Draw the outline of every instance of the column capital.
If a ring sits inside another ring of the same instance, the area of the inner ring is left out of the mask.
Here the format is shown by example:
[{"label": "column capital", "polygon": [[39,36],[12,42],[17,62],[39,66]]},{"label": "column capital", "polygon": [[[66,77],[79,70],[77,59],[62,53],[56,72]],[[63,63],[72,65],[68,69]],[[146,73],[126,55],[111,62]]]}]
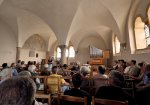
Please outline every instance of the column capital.
[{"label": "column capital", "polygon": [[21,47],[15,47],[18,49],[23,48]]}]

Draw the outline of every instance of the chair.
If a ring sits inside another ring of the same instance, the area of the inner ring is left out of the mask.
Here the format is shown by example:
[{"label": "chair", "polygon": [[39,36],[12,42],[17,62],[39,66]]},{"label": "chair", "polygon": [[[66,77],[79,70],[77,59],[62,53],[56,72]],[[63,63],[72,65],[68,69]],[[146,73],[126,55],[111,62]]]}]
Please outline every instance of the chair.
[{"label": "chair", "polygon": [[46,92],[47,82],[46,84],[47,76],[32,76],[33,80],[36,80],[38,78],[40,81],[40,86],[43,86],[43,89],[37,89],[37,92],[40,93],[45,93]]},{"label": "chair", "polygon": [[49,94],[50,92],[51,96],[51,103],[55,105],[56,99],[57,101],[58,94],[61,94],[62,93],[61,88],[61,86],[63,86],[61,83],[61,81],[62,77],[60,76],[56,76],[50,75],[52,76],[48,76],[47,79],[47,89]]},{"label": "chair", "polygon": [[61,100],[69,102],[80,103],[84,103],[82,104],[87,105],[87,98],[85,97],[83,98],[74,96],[64,95],[60,95],[59,93],[58,98],[58,105],[62,105],[60,103]]},{"label": "chair", "polygon": [[96,90],[92,93],[95,95],[99,88],[103,86],[107,86],[108,84],[108,80],[109,79],[100,77],[98,78],[93,78],[93,88],[92,86],[93,90]]},{"label": "chair", "polygon": [[106,99],[94,98],[94,96],[92,96],[92,105],[96,105],[94,104],[98,105],[96,104],[103,105],[128,105],[128,102],[127,101],[125,102],[113,100]]},{"label": "chair", "polygon": [[133,97],[135,96],[135,80],[133,79],[125,79],[125,81],[123,89],[124,90],[127,92]]},{"label": "chair", "polygon": [[36,99],[48,99],[48,105],[51,105],[51,95],[49,94],[40,93],[36,93],[35,96]]},{"label": "chair", "polygon": [[63,71],[63,76],[71,76],[71,72],[73,71],[65,69]]},{"label": "chair", "polygon": [[93,95],[93,82],[92,78],[88,77],[84,77],[82,81],[82,83],[80,87],[81,89],[87,92],[91,95]]},{"label": "chair", "polygon": [[70,88],[72,85],[72,76],[63,76],[64,80],[70,84]]},{"label": "chair", "polygon": [[34,79],[39,78],[41,83],[42,83],[44,87],[43,90],[37,90],[36,95],[35,93],[35,98],[38,99],[48,99],[48,105],[51,105],[51,95],[49,94],[45,94],[47,93],[47,89],[46,85],[47,87],[46,79],[47,81],[47,76],[33,76],[32,78]]}]

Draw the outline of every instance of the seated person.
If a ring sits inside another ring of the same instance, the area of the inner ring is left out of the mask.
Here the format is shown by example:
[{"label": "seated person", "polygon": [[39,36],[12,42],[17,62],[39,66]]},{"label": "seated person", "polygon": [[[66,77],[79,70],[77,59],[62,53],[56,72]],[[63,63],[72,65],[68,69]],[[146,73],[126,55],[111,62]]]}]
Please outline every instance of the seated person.
[{"label": "seated person", "polygon": [[149,98],[150,94],[150,84],[146,84],[148,85],[138,87],[138,89],[136,89],[135,98],[137,105],[150,105],[150,96]]},{"label": "seated person", "polygon": [[98,69],[99,73],[97,75],[93,76],[93,79],[95,90],[96,93],[101,86],[105,86],[108,85],[108,77],[109,76],[105,75],[105,68],[101,66],[99,66]]},{"label": "seated person", "polygon": [[126,68],[124,70],[124,74],[126,74],[127,75],[130,69],[130,63],[128,62],[126,62]]},{"label": "seated person", "polygon": [[80,62],[78,60],[77,63],[76,61],[71,69],[73,71],[79,71],[80,69]]},{"label": "seated person", "polygon": [[21,66],[22,68],[26,68],[25,62],[23,61],[21,61]]},{"label": "seated person", "polygon": [[[64,80],[62,76],[57,74],[58,70],[58,67],[57,66],[53,66],[52,69],[52,73],[48,78],[47,80],[48,90],[50,93],[55,94],[59,92],[59,88],[60,86],[61,88],[61,90],[64,91],[69,88],[69,86],[65,86],[65,85],[69,85],[69,83],[68,83]],[[58,81],[58,77],[59,79],[61,81]],[[64,85],[62,88],[61,85]],[[59,87],[57,86],[59,85]]]},{"label": "seated person", "polygon": [[71,74],[71,69],[70,71],[67,64],[64,64],[61,69],[62,69],[61,73],[62,72],[61,74],[64,76],[70,76]]},{"label": "seated person", "polygon": [[136,88],[136,96],[135,94],[137,105],[149,105],[150,103],[149,99],[150,101],[149,95],[150,97],[150,64],[147,64],[145,67],[143,80],[138,84],[136,86],[137,90]]},{"label": "seated person", "polygon": [[[18,73],[18,76],[25,77],[32,77],[31,72],[27,71],[22,71]],[[40,80],[41,79],[38,78],[34,79],[35,85],[36,83],[37,90],[39,90],[41,83],[40,85]]]},{"label": "seated person", "polygon": [[1,72],[0,70],[0,80],[2,81],[8,78],[12,77],[12,69],[10,68],[8,68],[7,63],[3,63],[2,66],[3,68]]},{"label": "seated person", "polygon": [[83,78],[80,88],[83,90],[84,90],[89,93],[92,91],[89,89],[91,89],[90,85],[91,85],[90,73],[91,71],[88,67],[84,66],[82,66],[80,70],[80,72]]},{"label": "seated person", "polygon": [[40,75],[43,76],[49,76],[51,73],[47,70],[42,70]]},{"label": "seated person", "polygon": [[109,81],[109,86],[104,86],[100,87],[98,91],[95,96],[97,98],[108,99],[122,101],[128,101],[129,103],[129,105],[134,105],[134,103],[132,97],[125,92],[124,91],[121,87],[122,87],[124,82],[124,78],[120,73],[119,71],[113,70],[109,73],[109,78],[108,83]]},{"label": "seated person", "polygon": [[36,86],[32,79],[31,79],[27,77],[19,77],[15,76],[15,77],[10,78],[3,81],[0,86],[0,105],[39,105],[35,99],[34,95],[36,91]]},{"label": "seated person", "polygon": [[98,74],[93,77],[94,78],[108,78],[108,77],[105,73],[105,68],[101,66],[99,66],[98,69]]},{"label": "seated person", "polygon": [[[82,97],[86,96],[87,98],[87,105],[91,105],[91,96],[85,91],[80,89],[80,86],[82,82],[82,76],[81,75],[77,73],[78,74],[74,74],[72,77],[73,88],[64,92],[64,95],[69,95],[73,96]],[[77,105],[75,104],[70,104],[73,105]],[[69,103],[68,105],[70,105]]]},{"label": "seated person", "polygon": [[80,70],[81,75],[84,77],[89,77],[90,75],[91,70],[87,67],[86,66],[82,66]]},{"label": "seated person", "polygon": [[138,77],[140,73],[140,68],[136,66],[136,60],[131,60],[130,63],[130,67],[128,73],[129,76]]},{"label": "seated person", "polygon": [[140,62],[142,63],[138,63],[138,65],[140,68],[140,73],[138,77],[130,76],[129,77],[134,79],[136,83],[138,83],[142,81],[144,77],[145,68],[146,64],[145,62]]},{"label": "seated person", "polygon": [[36,76],[37,75],[36,68],[36,66],[32,63],[34,62],[30,62],[30,64],[28,68],[28,72],[29,70],[32,76]]},{"label": "seated person", "polygon": [[65,63],[63,66],[63,69],[67,69],[68,67],[67,63],[66,65]]},{"label": "seated person", "polygon": [[141,88],[139,87],[143,86],[141,87],[149,85],[150,81],[150,64],[147,64],[145,67],[145,69],[143,73],[144,75],[142,81],[138,84],[136,86],[137,88]]},{"label": "seated person", "polygon": [[12,72],[12,76],[17,76],[18,74],[16,67],[16,65],[17,64],[13,63],[11,65]]},{"label": "seated person", "polygon": [[25,77],[23,76],[27,77],[31,77],[31,73],[28,71],[20,71],[22,72],[18,73],[18,76],[22,76]]}]

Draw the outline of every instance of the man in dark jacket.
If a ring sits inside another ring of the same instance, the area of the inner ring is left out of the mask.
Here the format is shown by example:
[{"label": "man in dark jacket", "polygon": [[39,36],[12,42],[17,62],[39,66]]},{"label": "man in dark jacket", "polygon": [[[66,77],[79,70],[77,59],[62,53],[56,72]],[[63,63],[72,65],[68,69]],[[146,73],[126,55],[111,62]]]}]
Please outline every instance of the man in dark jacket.
[{"label": "man in dark jacket", "polygon": [[[82,82],[82,76],[81,75],[77,73],[78,74],[74,74],[72,77],[73,86],[75,86],[73,88],[64,92],[64,95],[67,95],[81,97],[85,97],[83,96],[87,97],[87,105],[91,105],[91,97],[87,92],[80,89],[80,86]],[[70,104],[68,101],[68,104],[65,103],[65,105],[72,105],[77,105],[77,103],[72,103]],[[83,104],[84,103],[80,104],[83,105]],[[80,105],[79,103],[78,105]]]}]

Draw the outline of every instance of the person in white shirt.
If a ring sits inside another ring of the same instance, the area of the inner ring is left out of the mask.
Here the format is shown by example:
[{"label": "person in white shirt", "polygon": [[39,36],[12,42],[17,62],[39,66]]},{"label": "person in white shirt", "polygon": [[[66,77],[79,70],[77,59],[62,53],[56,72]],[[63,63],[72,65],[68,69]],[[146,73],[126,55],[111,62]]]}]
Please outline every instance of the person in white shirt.
[{"label": "person in white shirt", "polygon": [[7,67],[7,63],[3,63],[2,66],[3,68],[1,72],[0,73],[0,80],[4,80],[8,78],[12,77],[12,69]]}]

